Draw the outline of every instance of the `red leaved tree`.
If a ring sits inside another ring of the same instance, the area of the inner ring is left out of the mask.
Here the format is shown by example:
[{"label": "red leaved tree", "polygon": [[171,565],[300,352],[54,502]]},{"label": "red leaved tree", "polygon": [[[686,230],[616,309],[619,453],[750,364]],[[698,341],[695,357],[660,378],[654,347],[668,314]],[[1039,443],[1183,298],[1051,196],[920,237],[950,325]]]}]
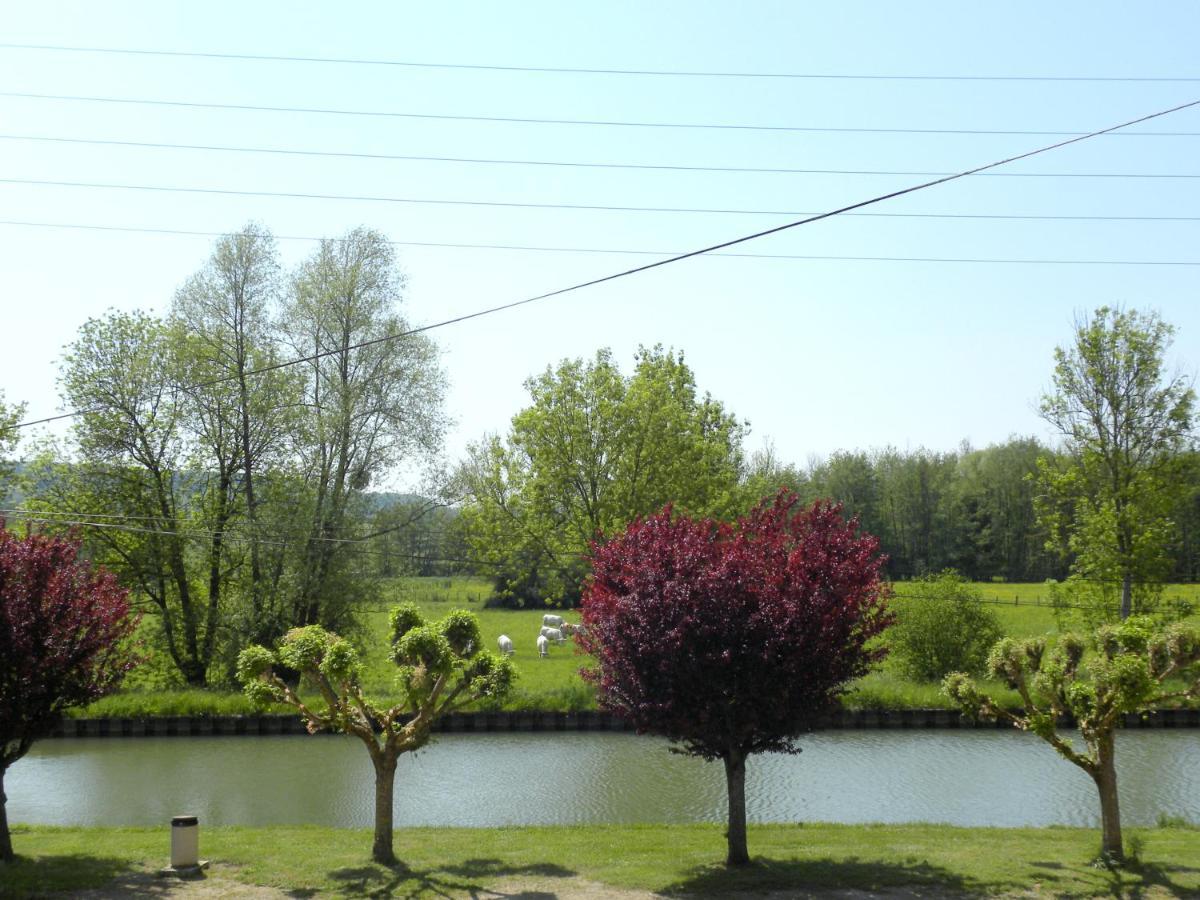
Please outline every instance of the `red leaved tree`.
[{"label": "red leaved tree", "polygon": [[796,496],[784,491],[732,525],[674,515],[671,509],[631,524],[623,534],[592,548],[593,575],[586,585],[581,607],[585,628],[577,640],[598,664],[584,674],[597,684],[601,707],[628,719],[638,731],[660,734],[679,744],[683,753],[724,762],[729,798],[728,865],[747,863],[744,784],[746,757],[761,752],[797,753],[796,736],[816,725],[848,683],[866,673],[885,651],[866,647],[890,622],[876,539],[858,532],[857,522],[842,519],[840,507],[821,502],[801,511]]},{"label": "red leaved tree", "polygon": [[28,751],[33,742],[51,731],[66,707],[86,704],[112,691],[135,662],[128,652],[127,641],[137,622],[130,614],[126,590],[118,585],[113,575],[78,558],[79,543],[67,539],[34,534],[22,539],[6,530],[0,520],[0,862],[14,859],[5,809],[4,772]]}]

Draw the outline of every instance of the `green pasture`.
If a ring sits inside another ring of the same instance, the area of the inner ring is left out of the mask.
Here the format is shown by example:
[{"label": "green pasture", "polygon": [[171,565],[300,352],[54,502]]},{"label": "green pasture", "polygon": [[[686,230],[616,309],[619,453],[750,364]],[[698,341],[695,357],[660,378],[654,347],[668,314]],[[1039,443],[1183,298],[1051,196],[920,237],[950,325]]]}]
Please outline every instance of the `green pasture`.
[{"label": "green pasture", "polygon": [[[455,607],[471,610],[479,617],[485,647],[495,650],[498,636],[505,633],[513,640],[518,678],[513,691],[499,708],[510,710],[574,711],[596,708],[593,692],[578,674],[589,660],[578,654],[572,642],[550,648],[548,659],[539,658],[535,643],[545,609],[484,608],[492,590],[488,579],[468,577],[394,578],[382,584],[380,603],[364,613],[364,627],[360,640],[364,654],[365,686],[368,692],[383,698],[391,694],[395,668],[387,658],[387,622],[389,609],[398,602],[413,601],[429,619],[437,619]],[[126,690],[76,713],[92,716],[129,716],[248,713],[253,710],[246,699],[232,690]],[[1021,638],[1059,631],[1045,584],[982,583],[977,585],[1007,635]],[[949,706],[936,683],[918,683],[901,677],[886,660],[880,668],[855,684],[844,699],[850,708],[912,708]],[[1180,585],[1168,587],[1168,595],[1188,597],[1200,608],[1200,585]],[[1017,696],[1001,684],[984,684],[1000,700],[1018,706]],[[893,586],[898,597],[911,596],[920,590],[919,585],[901,582]],[[579,622],[578,611],[557,611],[570,621]]]},{"label": "green pasture", "polygon": [[[276,889],[281,896],[392,897],[645,897],[645,892],[684,897],[808,896],[832,890],[843,896],[882,892],[895,897],[1182,897],[1200,893],[1200,832],[1183,826],[1127,830],[1127,838],[1138,860],[1122,871],[1097,864],[1098,836],[1095,830],[1068,828],[1027,829],[963,828],[935,825],[842,825],[798,823],[749,826],[750,866],[730,870],[722,864],[726,845],[719,825],[676,825],[397,829],[395,848],[402,863],[390,868],[370,862],[370,830],[314,827],[203,827],[200,853],[213,861],[198,892],[209,897],[232,893],[247,885]],[[169,839],[164,828],[60,828],[15,826],[13,839],[18,861],[0,867],[0,895],[10,897],[73,895],[100,888],[106,896],[168,896],[170,884],[154,877],[168,857]]]}]

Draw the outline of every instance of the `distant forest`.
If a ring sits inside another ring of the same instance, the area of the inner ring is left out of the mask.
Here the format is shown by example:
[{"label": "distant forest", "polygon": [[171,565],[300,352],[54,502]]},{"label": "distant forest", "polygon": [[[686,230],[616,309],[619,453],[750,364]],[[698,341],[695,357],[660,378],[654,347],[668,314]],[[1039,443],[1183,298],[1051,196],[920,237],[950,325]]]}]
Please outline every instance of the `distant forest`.
[{"label": "distant forest", "polygon": [[[1070,559],[1037,523],[1034,508],[1038,457],[1053,458],[1055,452],[1033,438],[1016,438],[982,449],[965,447],[957,451],[901,450],[842,451],[804,468],[782,463],[770,451],[755,453],[746,464],[743,482],[747,509],[757,499],[786,485],[807,502],[827,497],[843,504],[846,514],[856,516],[864,529],[879,538],[890,578],[900,580],[952,567],[975,581],[1032,582],[1066,577]],[[492,575],[488,567],[474,565],[454,507],[428,510],[428,502],[412,497],[381,497],[372,523],[375,530],[410,523],[378,537],[371,560],[377,574]],[[1185,487],[1174,510],[1173,581],[1200,580],[1200,453],[1190,452],[1179,457],[1177,473]]]}]

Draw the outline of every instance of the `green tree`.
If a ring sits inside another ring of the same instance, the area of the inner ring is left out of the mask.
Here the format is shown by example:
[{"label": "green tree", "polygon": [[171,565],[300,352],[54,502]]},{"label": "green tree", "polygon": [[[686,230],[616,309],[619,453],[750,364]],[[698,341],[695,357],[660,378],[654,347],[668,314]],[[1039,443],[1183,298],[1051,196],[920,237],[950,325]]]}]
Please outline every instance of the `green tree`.
[{"label": "green tree", "polygon": [[159,617],[167,650],[188,685],[204,685],[216,650],[221,610],[221,590],[230,567],[222,555],[216,563],[216,578],[196,583],[188,542],[197,518],[205,518],[207,478],[203,471],[189,470],[183,418],[185,407],[180,395],[177,346],[166,323],[148,314],[111,312],[101,319],[88,319],[69,348],[59,382],[66,405],[82,411],[72,427],[78,462],[54,466],[55,476],[41,505],[63,502],[67,511],[86,515],[98,512],[111,517],[104,528],[93,528],[89,547],[103,549],[102,561],[152,604]]},{"label": "green tree", "polygon": [[9,481],[13,468],[8,458],[15,449],[21,435],[17,426],[25,412],[25,404],[6,405],[3,392],[0,390],[0,503],[8,503]]},{"label": "green tree", "polygon": [[171,315],[181,359],[181,379],[186,407],[184,420],[196,443],[194,465],[215,476],[211,497],[210,578],[215,576],[224,543],[236,539],[247,549],[248,565],[241,566],[240,586],[248,598],[247,609],[238,612],[238,631],[261,643],[281,633],[279,540],[263,539],[272,511],[263,509],[264,501],[273,495],[263,484],[265,473],[282,465],[298,403],[297,382],[290,369],[250,374],[278,362],[273,316],[279,295],[279,268],[274,240],[267,230],[250,224],[237,233],[219,238],[207,263],[176,292]]},{"label": "green tree", "polygon": [[1041,415],[1063,436],[1063,453],[1040,462],[1038,516],[1054,542],[1075,556],[1070,570],[1076,585],[1071,597],[1092,600],[1093,618],[1110,617],[1118,589],[1120,618],[1155,607],[1170,566],[1168,551],[1172,539],[1171,504],[1180,486],[1172,463],[1185,446],[1193,428],[1195,395],[1187,378],[1165,375],[1163,361],[1175,330],[1156,314],[1103,307],[1076,322],[1073,345],[1056,349],[1052,391],[1041,398]]},{"label": "green tree", "polygon": [[[374,860],[387,865],[396,863],[393,846],[393,810],[395,774],[399,755],[424,747],[430,739],[436,719],[481,698],[502,698],[509,689],[515,675],[510,660],[482,650],[478,619],[468,611],[454,610],[437,622],[427,625],[413,604],[402,604],[391,611],[391,657],[398,667],[397,683],[401,696],[393,706],[383,706],[365,697],[359,681],[360,661],[351,643],[317,625],[293,629],[285,635],[274,652],[256,644],[240,653],[237,670],[247,695],[259,705],[280,701],[294,707],[308,724],[309,731],[334,730],[356,736],[366,745],[375,771]],[[300,672],[318,689],[324,708],[304,702],[278,673],[279,666]]]},{"label": "green tree", "polygon": [[[1021,695],[1023,711],[1004,710],[964,673],[949,674],[942,685],[945,693],[969,715],[1003,720],[1048,742],[1061,756],[1087,773],[1097,787],[1101,807],[1103,856],[1118,864],[1124,859],[1115,760],[1115,733],[1125,714],[1143,712],[1171,701],[1190,700],[1200,696],[1200,631],[1178,623],[1156,632],[1151,619],[1134,616],[1117,625],[1100,626],[1089,643],[1073,633],[1061,636],[1050,650],[1044,639],[1015,640],[1007,637],[995,645],[987,661],[990,674],[1006,682]],[[1059,731],[1059,721],[1066,715],[1077,724],[1083,749]]]},{"label": "green tree", "polygon": [[897,618],[886,634],[892,658],[904,673],[915,680],[936,681],[957,670],[976,674],[983,670],[989,650],[1003,633],[995,614],[985,607],[981,592],[956,571],[948,570],[939,574],[922,576],[912,582],[911,591],[897,596],[889,605]]},{"label": "green tree", "polygon": [[431,459],[439,452],[446,421],[442,409],[446,380],[438,362],[436,345],[422,334],[413,334],[399,311],[405,281],[390,243],[380,233],[360,227],[335,240],[325,240],[298,269],[283,309],[282,326],[286,340],[296,355],[312,357],[303,369],[303,414],[295,426],[296,469],[308,489],[294,515],[305,531],[290,617],[293,625],[318,624],[344,629],[353,611],[353,600],[366,588],[352,564],[357,560],[345,539],[358,537],[351,528],[362,509],[361,497],[373,481],[396,464]]},{"label": "green tree", "polygon": [[1050,451],[1035,439],[1013,437],[1004,443],[977,450],[968,450],[959,456],[955,485],[956,499],[961,511],[960,527],[965,530],[959,539],[962,549],[962,569],[977,581],[999,576],[1008,581],[1041,581],[1058,572],[1054,557],[1045,550],[1046,536],[1038,526],[1034,505],[1039,458],[1050,455]]},{"label": "green tree", "polygon": [[585,568],[582,555],[597,536],[618,532],[635,518],[658,510],[668,503],[688,513],[730,518],[741,506],[742,442],[747,428],[710,396],[699,394],[693,373],[680,354],[657,347],[639,350],[632,376],[623,376],[608,350],[600,350],[591,361],[567,360],[526,382],[532,403],[515,416],[507,439],[491,436],[470,448],[458,476],[466,500],[461,519],[477,562],[494,574],[498,593],[516,603],[577,600]]}]

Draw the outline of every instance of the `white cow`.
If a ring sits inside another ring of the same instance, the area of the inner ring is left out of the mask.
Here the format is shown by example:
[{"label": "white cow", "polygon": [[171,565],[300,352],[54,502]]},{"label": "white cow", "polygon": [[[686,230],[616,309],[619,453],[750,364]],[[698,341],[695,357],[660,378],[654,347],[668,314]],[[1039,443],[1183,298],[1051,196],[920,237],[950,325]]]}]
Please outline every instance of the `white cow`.
[{"label": "white cow", "polygon": [[544,638],[557,644],[562,644],[565,640],[562,629],[556,628],[552,628],[547,626],[543,626],[539,636]]},{"label": "white cow", "polygon": [[538,652],[541,657],[548,657],[548,638],[544,635],[539,635],[537,639],[537,646]]},{"label": "white cow", "polygon": [[564,621],[563,617],[553,614],[545,614],[543,617],[543,626],[553,628],[559,628],[563,625]]},{"label": "white cow", "polygon": [[501,634],[498,639],[498,646],[502,655],[507,656],[513,655],[513,644],[511,639],[507,635]]}]

